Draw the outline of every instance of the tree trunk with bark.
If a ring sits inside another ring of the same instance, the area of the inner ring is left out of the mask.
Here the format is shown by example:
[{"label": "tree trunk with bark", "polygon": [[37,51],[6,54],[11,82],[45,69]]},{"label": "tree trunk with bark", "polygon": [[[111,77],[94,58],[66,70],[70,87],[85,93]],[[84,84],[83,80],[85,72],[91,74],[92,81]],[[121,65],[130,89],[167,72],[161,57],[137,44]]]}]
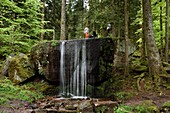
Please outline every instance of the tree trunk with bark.
[{"label": "tree trunk with bark", "polygon": [[142,22],[142,49],[141,56],[143,60],[146,58],[146,47],[145,49],[146,45],[145,47],[146,44],[145,37],[144,33],[145,35],[144,31],[145,33],[144,28],[144,24]]},{"label": "tree trunk with bark", "polygon": [[115,0],[112,0],[112,11],[113,19],[112,30],[112,34],[113,36],[112,37],[113,39],[116,38],[115,25]]},{"label": "tree trunk with bark", "polygon": [[[143,19],[144,27],[144,32],[146,43],[146,47],[148,59],[149,73],[151,76],[153,80],[154,85],[158,86],[159,84],[159,77],[161,66],[161,62],[158,50],[156,44],[155,38],[154,37],[153,26],[152,19],[151,4],[151,0],[142,0],[143,12],[143,17],[144,21]],[[159,87],[154,87],[157,88]]]},{"label": "tree trunk with bark", "polygon": [[60,40],[65,40],[66,38],[66,0],[62,0],[61,14],[61,29],[60,36]]},{"label": "tree trunk with bark", "polygon": [[129,70],[128,59],[128,52],[129,54],[128,49],[129,51],[128,47],[129,49],[128,42],[128,18],[127,5],[127,0],[124,0],[124,29],[125,43],[125,69],[124,74],[127,75],[129,74]]},{"label": "tree trunk with bark", "polygon": [[168,58],[169,48],[169,0],[166,0],[166,21],[165,30],[166,28],[165,34],[166,38],[165,43],[166,43],[165,52],[165,61],[168,62]]},{"label": "tree trunk with bark", "polygon": [[[162,18],[162,4],[160,7],[160,33],[161,31],[160,36],[161,48],[160,52],[162,61],[163,59],[163,36],[162,31],[163,31]],[[160,3],[162,3],[162,0],[160,0]]]}]

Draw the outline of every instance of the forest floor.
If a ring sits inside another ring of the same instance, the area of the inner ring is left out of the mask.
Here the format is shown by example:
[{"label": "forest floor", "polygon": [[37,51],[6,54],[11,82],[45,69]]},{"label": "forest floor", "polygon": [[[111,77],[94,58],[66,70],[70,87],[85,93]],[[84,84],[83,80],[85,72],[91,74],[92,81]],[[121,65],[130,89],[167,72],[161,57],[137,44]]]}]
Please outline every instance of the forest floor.
[{"label": "forest floor", "polygon": [[[58,113],[57,112],[58,107],[55,105],[54,107],[54,101],[59,103],[56,105],[60,105],[67,103],[71,103],[72,105],[78,102],[86,103],[90,100],[89,99],[83,100],[79,101],[81,100],[71,100],[67,99],[63,100],[58,98],[55,96],[47,96],[42,99],[40,99],[32,103],[27,102],[25,101],[15,100],[11,100],[8,102],[0,106],[0,112],[3,113],[39,113],[47,113],[47,111],[50,111],[54,113]],[[124,100],[113,101],[114,103],[114,105],[125,104],[123,105],[131,106],[138,105],[149,100],[150,102],[156,106],[159,110],[160,112],[162,105],[166,102],[170,102],[170,93],[169,91],[165,91],[164,93],[160,95],[161,94],[149,93],[143,92],[139,93],[136,95],[128,99]],[[94,113],[91,111],[86,109],[87,110],[83,112],[85,113]],[[109,100],[105,100],[106,104],[108,101]],[[73,108],[69,108],[73,110],[75,109]],[[134,113],[136,112],[132,112],[130,113]],[[85,106],[85,104],[82,105]],[[110,113],[112,112],[107,112]],[[90,107],[89,109],[91,109]],[[105,113],[107,113],[106,111]],[[163,113],[162,111],[161,113]]]},{"label": "forest floor", "polygon": [[160,109],[161,109],[161,108],[165,102],[170,102],[170,91],[163,91],[165,92],[161,94],[153,93],[149,92],[151,93],[143,92],[142,92],[138,94],[137,95],[130,98],[124,101],[126,102],[124,104],[126,105],[130,105],[128,106],[133,105],[138,105],[144,102],[144,101],[148,101],[148,100],[155,105]]}]

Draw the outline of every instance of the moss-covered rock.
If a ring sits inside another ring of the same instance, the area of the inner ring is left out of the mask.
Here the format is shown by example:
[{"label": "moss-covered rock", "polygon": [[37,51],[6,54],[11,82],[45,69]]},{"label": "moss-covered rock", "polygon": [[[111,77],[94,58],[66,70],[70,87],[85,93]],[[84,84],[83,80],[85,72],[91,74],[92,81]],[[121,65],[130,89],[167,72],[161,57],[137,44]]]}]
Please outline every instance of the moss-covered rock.
[{"label": "moss-covered rock", "polygon": [[59,76],[58,76],[60,72],[59,73],[60,67],[59,68],[60,64],[60,61],[59,63],[60,59],[59,60],[60,56],[60,41],[56,41],[56,40],[54,41],[48,41],[40,43],[33,47],[30,55],[31,56],[30,59],[31,57],[31,62],[33,65],[36,72],[40,75],[44,76],[50,81],[56,81],[54,82],[59,83]]},{"label": "moss-covered rock", "polygon": [[18,84],[24,81],[33,76],[34,76],[34,71],[31,65],[28,57],[26,56],[28,55],[22,54],[18,55],[17,55],[11,58],[8,69],[8,75],[10,80],[16,84]]}]

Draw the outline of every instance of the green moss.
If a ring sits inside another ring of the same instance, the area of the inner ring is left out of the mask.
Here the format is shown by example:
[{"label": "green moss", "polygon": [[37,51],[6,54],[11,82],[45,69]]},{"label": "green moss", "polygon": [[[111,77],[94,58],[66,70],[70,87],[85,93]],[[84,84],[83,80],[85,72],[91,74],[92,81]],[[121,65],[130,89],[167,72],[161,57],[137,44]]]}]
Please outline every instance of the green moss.
[{"label": "green moss", "polygon": [[28,83],[23,85],[22,88],[26,90],[30,90],[39,92],[45,95],[55,95],[59,93],[59,87],[58,87],[55,85],[51,85],[46,81],[43,80],[36,82],[37,81],[33,82],[35,81],[31,82]]},{"label": "green moss", "polygon": [[139,83],[143,80],[144,82],[145,78],[144,80],[145,73],[141,73],[141,74],[134,77],[134,78],[138,79],[136,81],[137,85],[137,89],[138,91],[142,91],[141,84]]},{"label": "green moss", "polygon": [[144,72],[148,71],[148,69],[147,62],[144,60],[138,59],[136,58],[132,60],[131,69],[137,71],[146,71]]},{"label": "green moss", "polygon": [[169,83],[166,83],[162,84],[165,88],[170,89],[170,84]]},{"label": "green moss", "polygon": [[55,47],[61,43],[57,41],[51,41],[51,46]]},{"label": "green moss", "polygon": [[119,107],[114,109],[115,113],[128,113],[132,112],[133,108],[131,106],[127,106],[122,104],[118,106]]},{"label": "green moss", "polygon": [[141,51],[135,51],[133,54],[134,57],[140,57],[141,55]]},{"label": "green moss", "polygon": [[134,94],[133,94],[129,92],[117,92],[114,94],[116,99],[119,100],[126,99],[132,97],[133,97]]},{"label": "green moss", "polygon": [[9,101],[9,99],[5,98],[4,99],[1,95],[0,100],[0,105],[4,104],[4,103]]},{"label": "green moss", "polygon": [[106,106],[102,106],[98,107],[95,109],[97,113],[105,113],[105,111],[109,108]]},{"label": "green moss", "polygon": [[115,109],[115,113],[132,113],[130,112],[135,113],[158,113],[159,111],[158,107],[157,106],[153,104],[151,100],[147,100],[141,103],[141,104],[130,106],[122,105],[124,104],[119,105],[117,109]]},{"label": "green moss", "polygon": [[165,102],[162,107],[168,107],[169,109],[170,105],[170,102]]},{"label": "green moss", "polygon": [[145,101],[140,104],[136,106],[134,106],[134,110],[133,111],[141,113],[141,112],[145,112],[154,113],[159,111],[158,107],[154,104],[153,103],[151,100],[147,100]]},{"label": "green moss", "polygon": [[17,84],[24,81],[25,80],[30,77],[34,75],[34,72],[27,56],[25,55],[21,56],[17,55],[18,56],[14,56],[11,60],[8,71],[8,73],[10,80],[11,80],[15,83]]},{"label": "green moss", "polygon": [[146,66],[138,66],[137,68],[136,66],[136,71],[147,71],[148,69],[148,67]]}]

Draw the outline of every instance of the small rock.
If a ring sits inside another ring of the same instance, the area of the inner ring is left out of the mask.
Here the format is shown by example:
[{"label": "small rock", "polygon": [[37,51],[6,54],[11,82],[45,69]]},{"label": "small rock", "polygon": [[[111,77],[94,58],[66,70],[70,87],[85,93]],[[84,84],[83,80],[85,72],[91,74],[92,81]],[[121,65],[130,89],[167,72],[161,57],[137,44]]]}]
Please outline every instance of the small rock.
[{"label": "small rock", "polygon": [[72,105],[66,105],[65,108],[67,110],[76,110],[78,108]]}]

